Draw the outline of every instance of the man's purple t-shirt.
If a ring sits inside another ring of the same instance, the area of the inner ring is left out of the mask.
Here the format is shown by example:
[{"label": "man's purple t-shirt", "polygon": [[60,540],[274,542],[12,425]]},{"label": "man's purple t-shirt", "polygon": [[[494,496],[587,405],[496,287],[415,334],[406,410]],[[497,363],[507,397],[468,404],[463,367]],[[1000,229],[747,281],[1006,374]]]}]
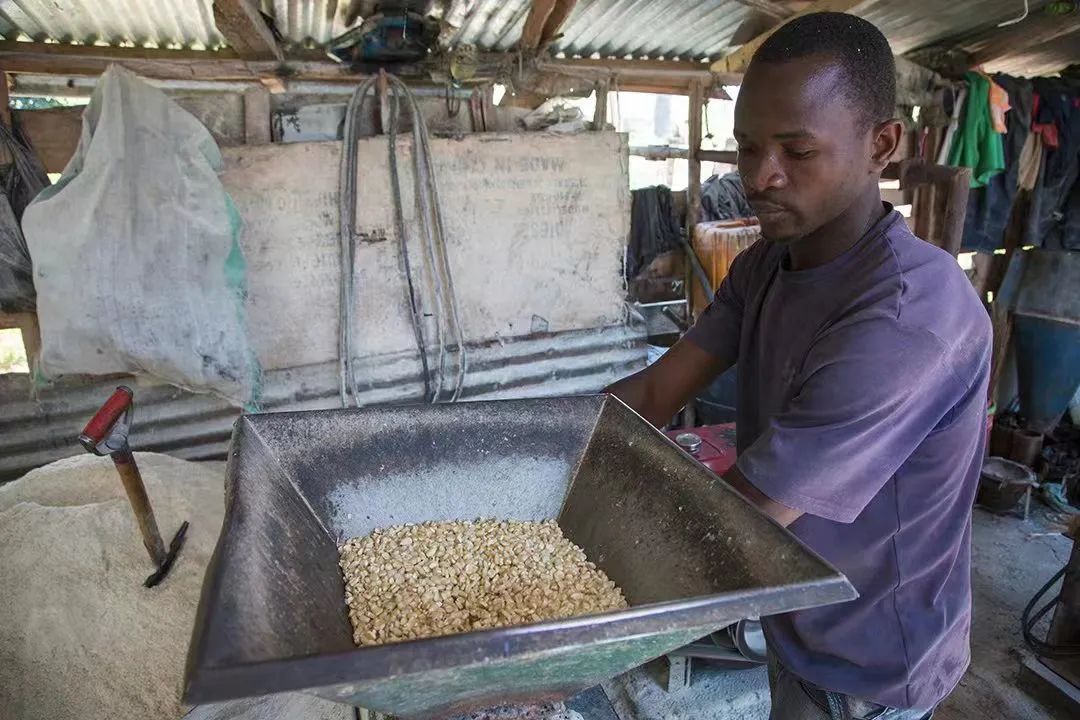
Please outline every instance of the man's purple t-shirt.
[{"label": "man's purple t-shirt", "polygon": [[860,594],[855,601],[766,618],[763,622],[770,648],[788,669],[814,685],[893,707],[931,709],[953,689],[969,663],[971,510],[984,452],[986,397],[991,349],[991,322],[964,273],[950,255],[912,235],[899,214],[886,205],[886,215],[849,251],[826,265],[803,271],[789,271],[785,246],[762,240],[738,256],[707,310],[686,336],[696,345],[738,367],[737,465],[749,481],[772,499],[804,513],[789,530],[847,575]]}]

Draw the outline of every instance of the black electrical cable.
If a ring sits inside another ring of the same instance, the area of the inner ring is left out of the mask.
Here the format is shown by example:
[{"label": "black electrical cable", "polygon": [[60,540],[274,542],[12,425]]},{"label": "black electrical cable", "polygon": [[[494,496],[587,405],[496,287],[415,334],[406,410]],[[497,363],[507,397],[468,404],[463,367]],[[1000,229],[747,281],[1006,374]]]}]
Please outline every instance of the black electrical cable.
[{"label": "black electrical cable", "polygon": [[431,385],[431,375],[426,344],[410,260],[404,220],[396,150],[397,138],[397,128],[400,117],[400,102],[397,93],[390,93],[388,98],[391,104],[388,134],[388,148],[396,230],[398,234],[407,283],[413,330],[421,360],[425,402],[434,402],[435,398]]},{"label": "black electrical cable", "polygon": [[1067,658],[1080,657],[1080,644],[1075,643],[1061,644],[1048,643],[1035,637],[1032,631],[1035,625],[1052,609],[1056,606],[1060,598],[1060,594],[1032,615],[1033,609],[1054,584],[1064,576],[1069,567],[1065,566],[1054,575],[1030,600],[1024,610],[1021,617],[1023,638],[1030,649],[1040,657],[1057,658]]}]

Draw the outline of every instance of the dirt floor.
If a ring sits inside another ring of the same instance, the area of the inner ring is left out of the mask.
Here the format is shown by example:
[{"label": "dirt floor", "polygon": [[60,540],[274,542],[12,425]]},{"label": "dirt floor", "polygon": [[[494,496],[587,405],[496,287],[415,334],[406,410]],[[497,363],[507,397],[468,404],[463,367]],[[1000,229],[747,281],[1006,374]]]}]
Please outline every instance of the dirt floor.
[{"label": "dirt floor", "polygon": [[999,517],[976,509],[973,524],[973,600],[972,665],[959,686],[935,715],[935,720],[1043,720],[1060,717],[1038,703],[1016,685],[1024,645],[1020,629],[1020,615],[1029,599],[1069,558],[1072,542],[1060,534],[1062,518],[1033,503],[1033,511],[1027,523],[1018,517]]},{"label": "dirt floor", "polygon": [[[1032,595],[1067,561],[1072,543],[1059,533],[1064,519],[1033,503],[1031,518],[1026,522],[1015,516],[999,517],[976,509],[973,520],[973,602],[972,665],[959,686],[934,716],[935,720],[1054,720],[1066,717],[1045,708],[1016,685],[1023,643],[1020,628],[1020,614]],[[717,671],[703,664],[696,666],[692,686],[672,696],[661,689],[658,671],[638,670],[607,685],[612,700],[626,716],[651,720],[766,720],[769,710],[767,683],[764,671]],[[581,712],[586,720],[595,719],[588,711]],[[605,715],[596,713],[595,720],[607,720]]]}]

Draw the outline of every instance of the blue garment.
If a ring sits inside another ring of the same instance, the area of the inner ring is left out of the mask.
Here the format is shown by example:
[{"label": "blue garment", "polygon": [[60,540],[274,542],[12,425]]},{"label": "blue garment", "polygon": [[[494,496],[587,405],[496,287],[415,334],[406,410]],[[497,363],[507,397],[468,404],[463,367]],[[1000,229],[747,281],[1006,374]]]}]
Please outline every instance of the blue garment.
[{"label": "blue garment", "polygon": [[1053,124],[1057,129],[1059,147],[1045,150],[1039,185],[1033,197],[1032,214],[1035,244],[1050,249],[1075,249],[1080,247],[1080,238],[1074,232],[1080,221],[1074,214],[1080,210],[1073,202],[1073,192],[1080,173],[1080,107],[1077,103],[1080,98],[1080,82],[1061,78],[1036,78],[1032,85],[1041,100],[1035,122]]},{"label": "blue garment", "polygon": [[969,663],[971,510],[984,454],[987,388],[991,350],[990,320],[966,276],[949,254],[913,236],[898,213],[887,207],[886,215],[850,250],[825,265],[801,271],[789,270],[786,246],[763,239],[738,256],[712,302],[686,337],[727,365],[738,361],[737,465],[750,483],[774,500],[804,513],[789,530],[846,574],[861,596],[852,602],[762,618],[770,648],[790,671],[816,686],[893,708],[933,708],[954,688]]}]

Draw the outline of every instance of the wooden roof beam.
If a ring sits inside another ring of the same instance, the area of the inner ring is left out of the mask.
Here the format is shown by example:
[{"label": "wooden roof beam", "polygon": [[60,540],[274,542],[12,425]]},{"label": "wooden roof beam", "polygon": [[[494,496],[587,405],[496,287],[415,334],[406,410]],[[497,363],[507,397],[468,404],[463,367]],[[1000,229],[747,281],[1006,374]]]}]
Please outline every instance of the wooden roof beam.
[{"label": "wooden roof beam", "polygon": [[724,57],[711,64],[712,72],[721,73],[744,72],[757,49],[780,27],[794,19],[816,12],[847,12],[866,0],[819,0],[805,9],[788,17],[784,22],[762,33]]},{"label": "wooden roof beam", "polygon": [[259,82],[264,78],[286,77],[290,80],[305,81],[357,83],[360,77],[345,66],[313,55],[286,58],[282,61],[245,61],[233,50],[212,52],[201,51],[114,47],[9,41],[0,41],[0,69],[10,73],[48,74],[74,76],[98,76],[111,64],[116,63],[144,77],[160,80],[184,80],[230,82]]},{"label": "wooden roof beam", "polygon": [[214,0],[213,11],[216,27],[242,60],[283,60],[282,52],[272,31],[255,5],[249,0]]},{"label": "wooden roof beam", "polygon": [[577,0],[533,0],[522,30],[519,46],[522,50],[537,50],[551,42],[557,35],[559,30],[573,9],[576,4]]}]

